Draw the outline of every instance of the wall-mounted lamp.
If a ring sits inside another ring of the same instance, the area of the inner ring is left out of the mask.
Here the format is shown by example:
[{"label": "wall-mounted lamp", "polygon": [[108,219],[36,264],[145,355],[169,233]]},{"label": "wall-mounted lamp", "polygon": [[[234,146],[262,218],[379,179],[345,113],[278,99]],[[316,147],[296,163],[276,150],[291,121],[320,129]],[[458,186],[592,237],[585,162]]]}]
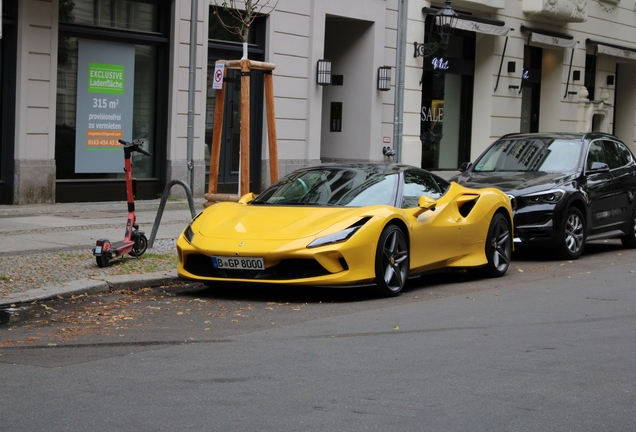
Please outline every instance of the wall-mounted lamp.
[{"label": "wall-mounted lamp", "polygon": [[436,13],[435,14],[435,22],[439,37],[439,42],[431,41],[432,31],[432,26],[428,36],[429,43],[424,43],[420,44],[414,42],[415,51],[414,53],[414,57],[428,57],[432,55],[441,47],[446,48],[450,38],[453,34],[458,18],[458,14],[451,8],[451,0],[445,0],[445,6]]},{"label": "wall-mounted lamp", "polygon": [[377,89],[381,91],[389,91],[391,87],[391,66],[382,66],[378,68],[378,74]]},{"label": "wall-mounted lamp", "polygon": [[614,76],[612,75],[608,75],[606,79],[606,84],[609,86],[613,86],[614,84]]},{"label": "wall-mounted lamp", "polygon": [[322,59],[317,61],[317,84],[322,86],[326,86],[331,85],[331,60]]},{"label": "wall-mounted lamp", "polygon": [[580,79],[580,77],[581,71],[577,70],[575,71],[573,71],[573,73],[572,77],[573,81],[579,81]]},{"label": "wall-mounted lamp", "polygon": [[514,73],[516,70],[516,62],[512,61],[509,61],[507,65],[507,72],[510,73]]}]

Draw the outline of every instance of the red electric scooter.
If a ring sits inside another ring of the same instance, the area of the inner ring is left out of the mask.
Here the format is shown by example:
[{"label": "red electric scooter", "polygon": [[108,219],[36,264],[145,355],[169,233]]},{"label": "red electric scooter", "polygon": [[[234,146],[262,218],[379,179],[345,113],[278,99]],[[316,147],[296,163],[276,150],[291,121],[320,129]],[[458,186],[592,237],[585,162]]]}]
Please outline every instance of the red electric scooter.
[{"label": "red electric scooter", "polygon": [[144,232],[140,231],[136,219],[134,197],[131,156],[135,151],[147,156],[151,156],[150,153],[141,148],[142,142],[138,140],[132,142],[128,142],[120,139],[119,142],[123,145],[125,166],[124,166],[126,185],[128,209],[128,217],[123,241],[112,243],[106,239],[101,239],[97,240],[96,245],[93,251],[98,267],[102,268],[107,266],[112,259],[129,254],[134,257],[139,257],[147,250],[148,242]]}]

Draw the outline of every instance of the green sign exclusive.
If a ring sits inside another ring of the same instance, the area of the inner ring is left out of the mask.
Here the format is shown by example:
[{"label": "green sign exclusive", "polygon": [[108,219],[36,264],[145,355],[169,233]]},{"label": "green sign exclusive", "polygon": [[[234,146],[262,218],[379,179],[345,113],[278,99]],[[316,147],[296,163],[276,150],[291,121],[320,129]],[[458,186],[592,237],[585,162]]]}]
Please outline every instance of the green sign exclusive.
[{"label": "green sign exclusive", "polygon": [[89,65],[89,70],[88,91],[94,93],[117,94],[124,94],[124,66],[122,65],[95,63],[91,62]]}]

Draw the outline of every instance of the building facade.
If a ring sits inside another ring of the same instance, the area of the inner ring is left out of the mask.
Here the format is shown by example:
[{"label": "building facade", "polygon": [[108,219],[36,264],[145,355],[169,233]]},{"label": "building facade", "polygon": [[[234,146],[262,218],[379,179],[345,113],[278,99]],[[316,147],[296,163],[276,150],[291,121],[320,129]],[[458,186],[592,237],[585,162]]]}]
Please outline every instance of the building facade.
[{"label": "building facade", "polygon": [[[274,64],[273,78],[279,173],[283,175],[298,167],[332,161],[399,161],[434,170],[457,170],[461,163],[475,159],[495,138],[510,132],[603,130],[615,134],[636,151],[636,44],[631,40],[636,31],[636,8],[625,0],[454,0],[451,5],[460,17],[448,44],[429,54],[418,44],[431,48],[437,41],[434,15],[444,3],[416,0],[261,0],[263,14],[252,23],[247,46],[249,59]],[[239,38],[219,24],[232,16],[212,0],[3,0],[0,50],[0,204],[124,200],[123,155],[116,140],[141,139],[152,157],[137,155],[132,159],[138,199],[155,199],[173,179],[189,184],[195,197],[207,192],[214,127],[222,128],[221,152],[218,161],[218,191],[237,193],[240,174],[241,72],[229,69],[224,80],[225,98],[218,102],[214,71],[218,60],[239,60],[244,53]],[[263,72],[251,71],[249,88],[250,186],[256,193],[270,182]],[[319,70],[330,70],[329,85],[319,84]],[[214,121],[218,103],[223,103],[224,116],[220,124]],[[183,196],[184,191],[175,187],[172,195]]]},{"label": "building facade", "polygon": [[[615,134],[634,151],[636,147],[636,45],[632,36],[636,33],[636,9],[633,3],[622,0],[454,0],[451,7],[460,15],[455,30],[447,47],[425,58],[408,55],[406,60],[405,135],[411,137],[404,145],[402,153],[405,160],[420,160],[423,168],[449,170],[457,169],[463,162],[474,160],[496,138],[512,132],[601,131]],[[410,1],[409,6],[409,28],[407,45],[435,42],[433,18],[441,3]],[[420,139],[411,139],[419,129]]]}]

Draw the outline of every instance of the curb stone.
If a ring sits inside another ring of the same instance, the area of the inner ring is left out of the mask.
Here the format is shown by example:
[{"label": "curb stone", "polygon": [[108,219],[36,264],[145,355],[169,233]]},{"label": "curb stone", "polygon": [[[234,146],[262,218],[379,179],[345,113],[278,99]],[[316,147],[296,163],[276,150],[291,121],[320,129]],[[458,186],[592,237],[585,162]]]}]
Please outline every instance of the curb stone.
[{"label": "curb stone", "polygon": [[81,279],[50,287],[40,288],[30,290],[14,294],[0,298],[0,308],[18,304],[31,303],[37,301],[44,301],[60,297],[64,298],[76,295],[104,293],[122,289],[134,290],[146,287],[155,287],[167,284],[173,282],[184,281],[177,276],[176,270],[171,271],[162,271],[153,273],[126,275],[119,275],[111,276],[101,279]]}]

